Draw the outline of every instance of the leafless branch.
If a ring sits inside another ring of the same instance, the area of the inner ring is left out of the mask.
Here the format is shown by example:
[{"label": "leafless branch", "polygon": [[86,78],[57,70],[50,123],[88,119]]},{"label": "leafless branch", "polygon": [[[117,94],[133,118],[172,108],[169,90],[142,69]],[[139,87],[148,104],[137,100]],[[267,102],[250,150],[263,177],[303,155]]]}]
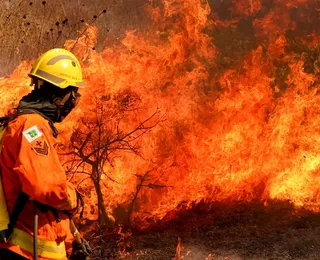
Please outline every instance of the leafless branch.
[{"label": "leafless branch", "polygon": [[112,178],[107,174],[104,172],[103,173],[107,178],[113,182],[120,184],[119,183],[119,182]]},{"label": "leafless branch", "polygon": [[153,169],[150,170],[146,172],[142,175],[137,174],[133,174],[139,179],[139,182],[137,186],[136,185],[136,190],[134,194],[133,198],[128,208],[128,222],[130,225],[131,227],[131,216],[133,212],[134,206],[136,202],[138,195],[139,194],[143,184],[148,175],[150,174]]},{"label": "leafless branch", "polygon": [[152,189],[163,188],[171,187],[171,188],[175,186],[173,186],[161,185],[149,183],[150,184],[142,185],[140,186],[145,187]]},{"label": "leafless branch", "polygon": [[92,132],[89,132],[86,137],[86,138],[82,144],[80,148],[79,150],[78,148],[78,152],[80,156],[80,157],[84,157],[83,150],[86,145],[90,139],[92,135]]},{"label": "leafless branch", "polygon": [[138,196],[143,186],[144,187],[152,189],[167,188],[171,188],[174,186],[170,186],[152,183],[145,184],[146,181],[148,181],[148,177],[150,177],[151,172],[155,170],[154,167],[153,169],[146,171],[143,175],[137,174],[132,174],[135,176],[139,179],[139,182],[136,187],[136,190],[133,196],[131,203],[128,208],[128,221],[131,227],[131,216],[133,212],[135,203],[136,203]]},{"label": "leafless branch", "polygon": [[91,178],[89,177],[91,176],[87,177],[82,180],[78,183],[77,188],[78,189],[83,182]]}]

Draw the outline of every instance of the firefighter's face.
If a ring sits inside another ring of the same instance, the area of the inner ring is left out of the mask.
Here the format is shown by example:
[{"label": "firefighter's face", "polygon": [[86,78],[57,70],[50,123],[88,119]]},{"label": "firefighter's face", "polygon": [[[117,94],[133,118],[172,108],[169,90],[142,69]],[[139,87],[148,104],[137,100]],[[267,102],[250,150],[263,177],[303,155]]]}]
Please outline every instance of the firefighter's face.
[{"label": "firefighter's face", "polygon": [[61,109],[60,114],[58,118],[59,121],[56,122],[60,122],[64,120],[77,105],[79,103],[81,95],[78,93],[78,89],[74,90],[74,89],[68,94],[67,95],[66,100],[63,105]]}]

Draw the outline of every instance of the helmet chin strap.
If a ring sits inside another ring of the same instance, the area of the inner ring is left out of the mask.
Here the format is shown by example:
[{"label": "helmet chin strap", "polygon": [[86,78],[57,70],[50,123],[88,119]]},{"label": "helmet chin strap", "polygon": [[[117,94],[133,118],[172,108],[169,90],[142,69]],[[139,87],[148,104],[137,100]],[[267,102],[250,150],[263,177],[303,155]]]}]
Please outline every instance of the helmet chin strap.
[{"label": "helmet chin strap", "polygon": [[56,121],[59,122],[60,120],[61,114],[62,116],[63,109],[65,105],[70,98],[71,94],[71,92],[70,92],[65,95],[65,96],[61,98],[62,97],[55,97],[53,100],[53,104],[56,105],[57,108],[56,113]]},{"label": "helmet chin strap", "polygon": [[81,95],[78,92],[77,94],[77,90],[72,90],[66,94],[62,97],[55,97],[52,101],[53,104],[57,107],[56,114],[56,122],[61,122],[71,111],[78,103]]}]

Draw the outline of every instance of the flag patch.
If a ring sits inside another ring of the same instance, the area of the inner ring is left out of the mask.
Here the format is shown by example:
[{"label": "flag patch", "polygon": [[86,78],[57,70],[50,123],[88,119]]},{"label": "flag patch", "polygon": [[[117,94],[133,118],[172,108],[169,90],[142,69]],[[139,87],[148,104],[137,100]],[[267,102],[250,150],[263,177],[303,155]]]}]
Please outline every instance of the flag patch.
[{"label": "flag patch", "polygon": [[35,140],[43,135],[43,134],[36,125],[24,131],[23,134],[29,143],[33,142]]}]

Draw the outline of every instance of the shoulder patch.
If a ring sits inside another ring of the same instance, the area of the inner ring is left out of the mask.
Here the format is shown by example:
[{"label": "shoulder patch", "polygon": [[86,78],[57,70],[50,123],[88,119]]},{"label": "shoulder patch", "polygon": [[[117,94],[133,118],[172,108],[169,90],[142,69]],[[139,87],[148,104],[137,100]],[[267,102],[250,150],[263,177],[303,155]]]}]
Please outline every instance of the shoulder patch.
[{"label": "shoulder patch", "polygon": [[42,141],[40,140],[37,141],[31,144],[32,149],[39,155],[48,155],[49,151],[49,147],[46,141],[44,140]]},{"label": "shoulder patch", "polygon": [[33,142],[35,140],[43,135],[43,134],[36,125],[24,131],[23,134],[29,143]]}]

